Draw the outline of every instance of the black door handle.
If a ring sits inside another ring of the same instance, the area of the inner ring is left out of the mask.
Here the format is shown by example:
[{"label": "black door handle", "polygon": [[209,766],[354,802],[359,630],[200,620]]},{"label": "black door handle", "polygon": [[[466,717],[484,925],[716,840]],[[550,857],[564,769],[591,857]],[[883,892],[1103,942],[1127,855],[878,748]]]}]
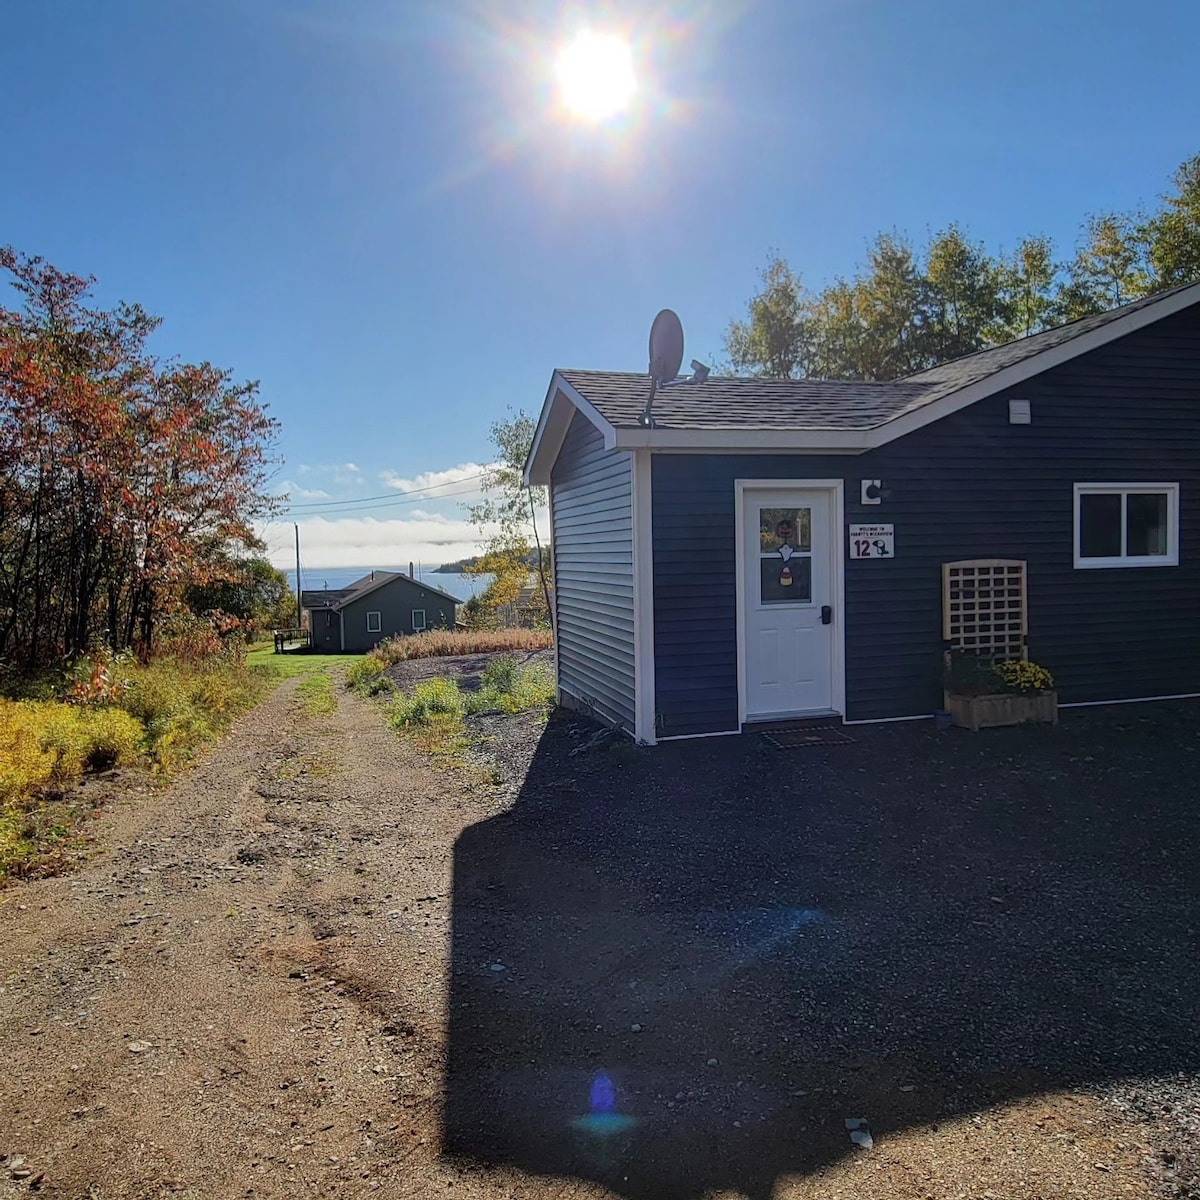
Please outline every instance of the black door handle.
[{"label": "black door handle", "polygon": [[821,608],[821,623],[825,625],[831,624],[832,620],[832,607],[829,605],[823,605]]}]

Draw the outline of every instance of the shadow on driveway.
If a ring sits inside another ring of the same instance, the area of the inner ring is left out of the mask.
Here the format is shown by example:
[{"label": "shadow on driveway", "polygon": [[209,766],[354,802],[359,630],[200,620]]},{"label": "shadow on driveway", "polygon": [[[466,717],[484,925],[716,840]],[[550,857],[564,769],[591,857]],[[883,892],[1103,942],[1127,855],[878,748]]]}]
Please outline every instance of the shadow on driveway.
[{"label": "shadow on driveway", "polygon": [[646,751],[622,743],[574,754],[591,730],[563,717],[550,721],[513,808],[462,833],[455,850],[449,1067],[444,1148],[449,1154],[597,1181],[634,1200],[693,1200],[720,1188],[767,1200],[779,1176],[818,1168],[852,1150],[843,1119],[865,1116],[875,1137],[1035,1092],[1102,1085],[1119,1078],[1200,1068],[1200,798],[1197,706],[1159,704],[1068,714],[1061,726],[970,734],[916,725],[854,727],[855,744],[782,751],[753,736],[668,744]]}]

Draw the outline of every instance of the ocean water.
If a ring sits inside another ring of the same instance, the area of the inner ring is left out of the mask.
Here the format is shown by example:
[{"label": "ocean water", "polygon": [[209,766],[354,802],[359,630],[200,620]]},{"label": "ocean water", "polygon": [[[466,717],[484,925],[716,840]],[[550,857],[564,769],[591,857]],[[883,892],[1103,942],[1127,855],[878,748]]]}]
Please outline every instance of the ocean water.
[{"label": "ocean water", "polygon": [[[490,580],[490,575],[475,576],[452,573],[438,573],[431,567],[417,567],[416,576],[418,580],[446,592],[464,602],[485,589]],[[341,588],[369,573],[371,569],[407,572],[409,567],[406,563],[401,566],[342,568],[306,568],[302,566],[302,587],[307,590],[328,588],[333,589]],[[291,591],[295,591],[295,568],[286,571]]]}]

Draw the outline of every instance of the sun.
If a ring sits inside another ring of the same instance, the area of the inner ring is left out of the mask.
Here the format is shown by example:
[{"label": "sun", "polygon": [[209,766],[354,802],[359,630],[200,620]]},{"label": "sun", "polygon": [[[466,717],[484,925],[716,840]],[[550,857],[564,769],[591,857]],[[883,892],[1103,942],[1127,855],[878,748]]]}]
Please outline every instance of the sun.
[{"label": "sun", "polygon": [[628,109],[636,88],[632,51],[629,43],[616,35],[584,31],[560,51],[555,69],[564,105],[571,114],[582,119],[598,122],[618,115]]}]

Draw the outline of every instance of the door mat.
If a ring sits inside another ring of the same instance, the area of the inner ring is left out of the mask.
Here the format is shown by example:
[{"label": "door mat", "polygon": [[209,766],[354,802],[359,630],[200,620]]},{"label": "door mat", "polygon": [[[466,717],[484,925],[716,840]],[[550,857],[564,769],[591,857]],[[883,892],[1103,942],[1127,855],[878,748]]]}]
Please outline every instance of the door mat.
[{"label": "door mat", "polygon": [[780,749],[804,748],[812,746],[850,744],[854,743],[855,739],[847,735],[840,727],[828,726],[765,731],[760,735],[766,742]]}]

